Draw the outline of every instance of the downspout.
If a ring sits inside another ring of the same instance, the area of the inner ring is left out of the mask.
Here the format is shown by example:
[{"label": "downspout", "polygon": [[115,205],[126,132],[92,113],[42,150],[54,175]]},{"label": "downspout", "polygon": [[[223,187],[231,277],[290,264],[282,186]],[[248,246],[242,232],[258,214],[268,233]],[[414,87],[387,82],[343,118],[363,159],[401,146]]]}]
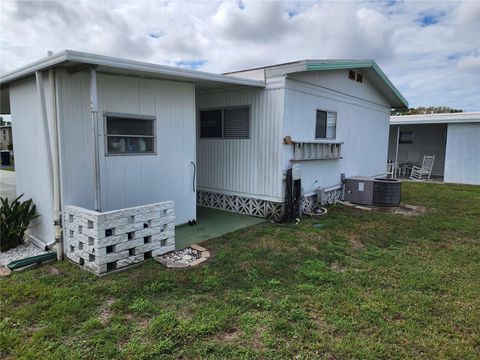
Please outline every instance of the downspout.
[{"label": "downspout", "polygon": [[52,145],[51,149],[52,163],[53,187],[53,211],[54,233],[58,260],[63,260],[63,247],[62,234],[61,215],[60,192],[59,153],[58,130],[57,111],[56,90],[55,77],[55,73],[52,68],[49,72],[49,77],[51,96],[51,115]]},{"label": "downspout", "polygon": [[398,161],[398,157],[399,139],[400,130],[400,126],[399,124],[397,129],[396,146],[395,161],[394,168],[394,172],[393,177],[396,178],[397,178]]},{"label": "downspout", "polygon": [[[63,257],[62,231],[60,219],[60,204],[59,171],[58,142],[57,119],[56,104],[55,81],[53,70],[49,70],[49,77],[51,96],[51,115],[50,126],[48,119],[43,76],[42,72],[38,71],[35,72],[37,89],[40,100],[42,122],[43,126],[45,140],[47,151],[49,176],[53,189],[53,216],[54,234],[57,256],[60,261]],[[50,128],[52,133],[50,135]]]},{"label": "downspout", "polygon": [[97,90],[97,85],[96,68],[92,67],[90,71],[90,108],[91,112],[92,132],[94,155],[94,166],[95,202],[95,210],[99,212],[101,211],[100,184],[99,156],[98,145],[98,113]]}]

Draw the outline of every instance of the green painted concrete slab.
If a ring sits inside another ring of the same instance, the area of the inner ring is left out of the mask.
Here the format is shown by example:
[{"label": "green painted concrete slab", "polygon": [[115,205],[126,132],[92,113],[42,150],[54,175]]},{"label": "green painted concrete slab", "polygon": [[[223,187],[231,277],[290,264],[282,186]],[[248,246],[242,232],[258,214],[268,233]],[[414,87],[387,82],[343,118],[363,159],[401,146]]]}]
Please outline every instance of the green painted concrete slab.
[{"label": "green painted concrete slab", "polygon": [[193,226],[187,225],[176,227],[175,239],[176,237],[176,250],[181,249],[193,244],[202,242],[209,239],[215,238],[233,231],[246,227],[261,223],[266,219],[240,214],[203,207],[197,207],[197,225]]}]

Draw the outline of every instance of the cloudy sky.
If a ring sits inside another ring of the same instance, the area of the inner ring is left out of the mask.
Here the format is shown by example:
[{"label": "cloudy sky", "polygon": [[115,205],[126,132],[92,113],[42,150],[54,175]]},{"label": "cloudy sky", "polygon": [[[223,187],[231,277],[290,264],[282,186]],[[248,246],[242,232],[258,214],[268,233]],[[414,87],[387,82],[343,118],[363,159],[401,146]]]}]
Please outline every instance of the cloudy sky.
[{"label": "cloudy sky", "polygon": [[0,71],[3,73],[45,56],[48,50],[56,51],[70,49],[215,72],[223,72],[308,58],[374,58],[413,106],[448,106],[469,111],[480,110],[480,1],[360,1],[356,2],[338,1],[254,1],[199,1],[195,2],[165,1],[55,1],[0,1]]}]

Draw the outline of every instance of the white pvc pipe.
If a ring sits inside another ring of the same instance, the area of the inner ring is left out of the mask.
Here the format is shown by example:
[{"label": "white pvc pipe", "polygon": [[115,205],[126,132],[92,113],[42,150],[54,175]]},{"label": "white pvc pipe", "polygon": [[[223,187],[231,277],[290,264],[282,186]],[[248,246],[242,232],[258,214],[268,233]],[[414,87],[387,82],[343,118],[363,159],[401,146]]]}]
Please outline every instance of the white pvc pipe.
[{"label": "white pvc pipe", "polygon": [[400,130],[400,125],[398,125],[397,130],[396,147],[395,159],[394,170],[394,178],[397,178],[398,162],[398,154]]},{"label": "white pvc pipe", "polygon": [[95,211],[101,212],[100,182],[99,158],[98,147],[98,113],[97,90],[97,84],[96,69],[91,67],[90,76],[90,104],[91,112],[92,132],[94,155],[94,166],[95,202]]},{"label": "white pvc pipe", "polygon": [[[43,74],[37,70],[35,73],[36,79],[37,91],[39,96],[40,102],[42,122],[47,151],[47,156],[49,172],[49,177],[51,177],[53,172],[52,169],[53,165],[52,164],[50,138],[49,128],[47,114],[46,103],[45,98],[44,87]],[[52,183],[51,178],[49,183]]]},{"label": "white pvc pipe", "polygon": [[59,159],[58,133],[57,118],[56,86],[55,81],[55,75],[54,70],[49,70],[49,76],[51,103],[51,138],[52,144],[51,148],[52,166],[53,188],[53,215],[55,240],[57,249],[57,260],[63,260],[63,245],[62,236],[61,215],[60,192],[60,182]]}]

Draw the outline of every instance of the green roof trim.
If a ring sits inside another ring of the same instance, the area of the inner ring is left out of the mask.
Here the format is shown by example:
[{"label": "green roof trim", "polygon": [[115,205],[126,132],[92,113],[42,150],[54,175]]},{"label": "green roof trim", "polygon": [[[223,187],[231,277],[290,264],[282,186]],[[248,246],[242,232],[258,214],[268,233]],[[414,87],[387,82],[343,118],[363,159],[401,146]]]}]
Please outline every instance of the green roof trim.
[{"label": "green roof trim", "polygon": [[371,60],[353,60],[351,61],[307,61],[306,67],[306,71],[315,71],[338,70],[344,69],[367,68],[372,68],[375,72],[407,109],[408,107],[408,102],[399,91],[388,78],[386,75],[376,63],[375,61]]}]

